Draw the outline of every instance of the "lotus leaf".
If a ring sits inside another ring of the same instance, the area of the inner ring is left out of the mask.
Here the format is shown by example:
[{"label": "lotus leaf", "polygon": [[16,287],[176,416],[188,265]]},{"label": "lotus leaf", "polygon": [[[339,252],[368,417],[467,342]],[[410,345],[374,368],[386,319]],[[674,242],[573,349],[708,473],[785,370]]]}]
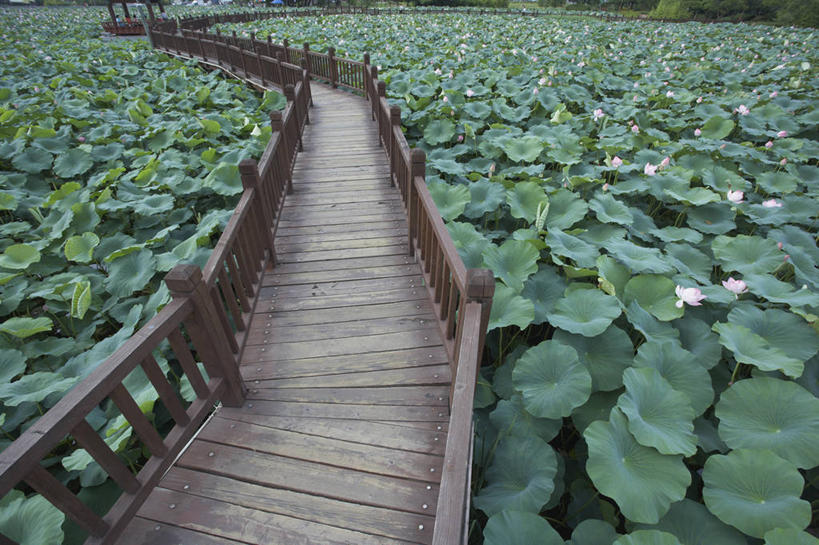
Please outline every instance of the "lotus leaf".
[{"label": "lotus leaf", "polygon": [[574,408],[583,405],[591,393],[591,376],[579,360],[576,351],[571,347],[552,340],[547,340],[527,350],[516,362],[512,375],[515,388],[522,393],[524,406],[528,412],[538,417],[556,419],[569,416]]}]

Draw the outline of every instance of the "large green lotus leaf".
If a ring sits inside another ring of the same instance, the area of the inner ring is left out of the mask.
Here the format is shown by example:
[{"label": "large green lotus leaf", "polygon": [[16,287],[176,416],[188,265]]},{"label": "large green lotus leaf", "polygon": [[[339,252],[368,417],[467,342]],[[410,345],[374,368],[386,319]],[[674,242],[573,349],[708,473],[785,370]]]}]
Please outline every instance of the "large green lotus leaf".
[{"label": "large green lotus leaf", "polygon": [[781,350],[771,345],[763,338],[748,328],[738,324],[717,322],[712,326],[712,330],[719,334],[721,344],[726,348],[732,351],[737,362],[753,365],[764,371],[780,371],[793,378],[798,378],[802,373],[804,369],[803,361],[789,356]]},{"label": "large green lotus leaf", "polygon": [[0,500],[0,532],[8,538],[21,545],[38,545],[63,543],[64,535],[62,528],[65,516],[61,511],[42,496],[36,495],[26,498],[22,492],[17,490],[12,490]]},{"label": "large green lotus leaf", "polygon": [[429,191],[441,216],[447,221],[452,220],[461,215],[466,205],[471,199],[469,189],[463,185],[452,185],[440,182],[430,182],[428,186]]},{"label": "large green lotus leaf", "polygon": [[534,224],[539,206],[545,207],[550,202],[544,190],[539,184],[532,182],[520,182],[515,184],[513,188],[507,191],[507,201],[510,207],[512,216],[520,219],[524,219],[530,223]]},{"label": "large green lotus leaf", "polygon": [[611,325],[612,321],[620,315],[621,309],[616,298],[605,294],[598,290],[573,290],[556,303],[554,309],[548,316],[550,324],[570,332],[590,337],[594,337],[601,334]]},{"label": "large green lotus leaf", "polygon": [[576,351],[571,347],[553,340],[547,340],[529,349],[517,360],[512,375],[515,388],[522,393],[524,406],[528,412],[538,417],[556,419],[569,416],[574,408],[583,405],[588,399],[591,392],[591,375],[579,361]]},{"label": "large green lotus leaf", "polygon": [[746,283],[750,292],[771,302],[787,304],[793,307],[819,307],[819,294],[807,287],[803,287],[799,289],[795,288],[791,283],[781,281],[774,276],[769,274],[760,274],[756,275],[746,275],[743,279]]},{"label": "large green lotus leaf", "polygon": [[515,325],[522,329],[526,328],[534,319],[534,306],[531,301],[518,295],[516,291],[502,284],[497,284],[493,299],[488,326],[488,331],[498,328]]},{"label": "large green lotus leaf", "polygon": [[[614,294],[607,290],[607,293],[615,295],[618,299],[622,299],[624,295],[625,286],[630,278],[631,274],[628,268],[618,262],[610,256],[606,255],[600,255],[595,262],[601,279],[605,281],[614,291]],[[604,284],[599,279],[599,283]]]},{"label": "large green lotus leaf", "polygon": [[539,258],[539,251],[530,243],[525,241],[507,240],[500,246],[489,245],[483,253],[485,263],[493,272],[499,278],[508,286],[518,293],[522,290],[524,281],[538,269],[537,262]]},{"label": "large green lotus leaf", "polygon": [[23,152],[15,156],[12,160],[12,164],[17,170],[31,174],[34,174],[51,168],[53,157],[49,152],[36,148],[28,148]]},{"label": "large green lotus leaf", "polygon": [[108,275],[105,281],[106,290],[114,297],[126,297],[137,291],[145,288],[154,275],[156,259],[150,250],[143,249],[112,261],[109,266]]},{"label": "large green lotus leaf", "polygon": [[746,545],[746,538],[734,528],[725,524],[708,511],[704,505],[686,498],[672,505],[667,514],[655,525],[649,527],[641,524],[637,525],[637,529],[653,529],[673,534],[682,545]]},{"label": "large green lotus leaf", "polygon": [[702,206],[688,209],[686,215],[686,221],[690,227],[702,233],[713,234],[724,234],[736,228],[736,225],[734,221],[735,213],[731,208],[723,203],[713,203]]},{"label": "large green lotus leaf", "polygon": [[30,318],[32,317],[14,317],[6,320],[0,325],[0,330],[17,338],[24,339],[41,332],[53,330],[53,323],[50,318],[46,317]]},{"label": "large green lotus leaf", "polygon": [[576,526],[572,532],[571,539],[565,545],[610,545],[620,536],[611,524],[602,520],[596,519],[586,519]]},{"label": "large green lotus leaf", "polygon": [[587,368],[592,378],[592,391],[607,391],[614,390],[622,386],[622,379],[623,371],[631,365],[634,357],[634,352],[631,340],[627,334],[615,325],[611,325],[602,334],[592,337],[588,337],[569,333],[561,329],[556,330],[553,335],[554,340],[573,347],[576,351],[580,360]]},{"label": "large green lotus leaf", "polygon": [[520,137],[510,137],[503,142],[502,148],[510,160],[514,162],[525,162],[530,163],[535,161],[543,150],[544,146],[540,138],[530,135],[525,135]]},{"label": "large green lotus leaf", "polygon": [[6,248],[4,252],[0,256],[0,267],[8,269],[18,270],[22,270],[27,268],[31,265],[40,261],[41,257],[40,251],[32,245],[26,244],[12,244]]},{"label": "large green lotus leaf", "polygon": [[732,120],[718,116],[713,116],[701,127],[701,136],[705,138],[716,139],[722,139],[729,135],[734,128],[735,124]]},{"label": "large green lotus leaf", "polygon": [[554,488],[554,479],[558,466],[555,452],[546,442],[537,437],[508,436],[499,443],[490,466],[486,471],[486,486],[479,491],[474,500],[475,506],[490,516],[505,509],[524,511],[537,514],[549,499]]},{"label": "large green lotus leaf", "polygon": [[756,236],[738,235],[734,237],[720,235],[713,240],[711,247],[715,258],[723,265],[723,269],[727,271],[736,271],[746,274],[760,274],[772,272],[782,264],[784,255],[778,248],[775,241]]},{"label": "large green lotus leaf", "polygon": [[553,309],[555,303],[562,297],[566,287],[566,283],[562,276],[559,275],[554,268],[548,265],[541,264],[537,272],[526,280],[521,295],[529,299],[534,304],[535,316],[533,324],[537,325],[547,321],[547,316]]},{"label": "large green lotus leaf", "polygon": [[14,349],[0,349],[0,384],[4,384],[10,382],[17,376],[26,371],[26,358],[22,352]]},{"label": "large green lotus leaf", "polygon": [[210,188],[219,195],[230,196],[238,194],[242,192],[243,188],[239,171],[237,166],[225,162],[221,162],[202,180],[202,186]]},{"label": "large green lotus leaf", "polygon": [[686,395],[696,416],[701,415],[712,403],[714,395],[710,376],[704,367],[698,364],[695,355],[682,348],[676,341],[651,339],[641,345],[634,360],[634,366],[642,368],[650,367],[657,370],[660,374],[676,391]]},{"label": "large green lotus leaf", "polygon": [[131,209],[137,214],[144,216],[148,216],[168,212],[174,208],[174,196],[167,194],[153,194],[137,201],[131,202]]},{"label": "large green lotus leaf", "polygon": [[572,422],[577,430],[582,433],[593,421],[608,421],[611,411],[624,389],[621,388],[613,391],[599,391],[592,394],[584,405],[575,409],[571,416]]},{"label": "large green lotus leaf", "polygon": [[589,456],[586,466],[587,472],[600,493],[614,499],[624,515],[632,521],[653,524],[657,523],[668,510],[671,504],[682,499],[691,481],[691,476],[680,455],[663,455],[653,448],[646,447],[637,442],[628,430],[627,419],[618,408],[613,408],[608,421],[593,421],[582,434],[588,444]]},{"label": "large green lotus leaf", "polygon": [[451,121],[444,119],[437,119],[428,123],[424,129],[423,134],[424,141],[428,144],[432,146],[449,142],[455,134],[455,126]]},{"label": "large green lotus leaf", "polygon": [[483,531],[484,545],[564,545],[563,538],[551,526],[545,519],[534,513],[509,510],[504,510],[490,517]]},{"label": "large green lotus leaf", "polygon": [[546,441],[552,440],[562,428],[562,420],[541,418],[535,417],[524,408],[521,395],[514,395],[511,400],[499,400],[496,407],[489,415],[490,420],[501,435],[516,435],[524,437],[532,435],[537,436]]},{"label": "large green lotus leaf", "polygon": [[700,187],[693,188],[671,189],[664,189],[662,194],[669,196],[674,200],[690,206],[701,206],[713,202],[719,202],[723,199],[718,194],[708,189]]},{"label": "large green lotus leaf", "polygon": [[741,380],[723,392],[715,410],[720,421],[718,433],[728,446],[735,449],[748,448],[767,449],[801,468],[809,469],[819,465],[819,400],[800,385],[793,382],[764,377]]},{"label": "large green lotus leaf", "polygon": [[484,119],[489,116],[492,112],[492,108],[487,104],[483,102],[468,102],[462,109],[471,117],[478,119]]},{"label": "large green lotus leaf", "polygon": [[669,321],[682,316],[685,310],[676,306],[677,298],[675,294],[676,284],[666,276],[650,274],[643,274],[631,278],[625,286],[623,298],[623,302],[627,305],[635,301],[644,309],[661,321]]},{"label": "large green lotus leaf", "polygon": [[587,203],[578,197],[574,192],[564,189],[561,189],[549,195],[549,210],[545,224],[548,229],[566,230],[585,217],[589,207]]},{"label": "large green lotus leaf", "polygon": [[76,148],[70,150],[66,153],[60,154],[55,161],[53,169],[54,173],[61,178],[72,178],[80,175],[88,171],[93,165],[93,161],[89,153],[81,149]]},{"label": "large green lotus leaf", "polygon": [[641,246],[627,240],[619,239],[610,242],[606,248],[607,252],[616,259],[631,269],[632,272],[637,273],[649,272],[661,274],[672,272],[673,268],[657,248],[650,248]]},{"label": "large green lotus leaf", "polygon": [[777,528],[765,533],[764,537],[765,541],[764,545],[819,545],[819,539],[806,532],[795,529]]},{"label": "large green lotus leaf", "polygon": [[92,259],[93,250],[99,244],[100,240],[98,236],[91,232],[87,232],[79,236],[72,236],[66,242],[64,249],[65,257],[70,261],[74,261],[84,263],[89,263]]},{"label": "large green lotus leaf", "polygon": [[604,223],[614,223],[624,225],[629,225],[633,222],[633,217],[627,206],[608,193],[598,193],[589,202],[589,206],[596,214],[598,219]]},{"label": "large green lotus leaf", "polygon": [[687,396],[673,389],[670,384],[654,368],[628,368],[622,376],[627,391],[619,397],[617,405],[628,419],[628,428],[640,444],[655,448],[663,454],[683,454],[691,457],[696,451],[697,438],[693,431],[694,412]]},{"label": "large green lotus leaf", "polygon": [[470,223],[457,222],[453,221],[446,224],[448,230],[456,248],[464,263],[467,268],[478,268],[482,266],[483,262],[483,251],[490,245],[490,241],[477,231],[474,225]]},{"label": "large green lotus leaf", "polygon": [[786,172],[780,171],[767,171],[756,177],[756,181],[758,186],[768,193],[777,193],[784,194],[796,191],[799,184],[799,179]]},{"label": "large green lotus leaf", "polygon": [[575,236],[564,232],[556,228],[552,228],[548,231],[545,241],[551,250],[552,261],[558,264],[564,264],[559,260],[558,256],[567,257],[575,261],[577,266],[585,268],[593,268],[599,256],[597,247]]},{"label": "large green lotus leaf", "polygon": [[483,217],[485,213],[493,212],[506,200],[506,192],[502,184],[492,182],[485,179],[481,179],[469,186],[470,196],[470,201],[466,206],[463,213],[468,218],[474,219]]},{"label": "large green lotus leaf", "polygon": [[92,158],[96,161],[105,162],[118,159],[123,153],[125,149],[123,145],[119,143],[112,143],[107,145],[95,146],[92,150]]},{"label": "large green lotus leaf", "polygon": [[679,334],[679,339],[683,347],[696,356],[697,363],[707,369],[711,369],[721,361],[722,353],[722,347],[719,342],[718,336],[714,334],[709,324],[690,315],[674,321],[673,324]]},{"label": "large green lotus leaf", "polygon": [[739,449],[724,455],[713,455],[706,460],[702,473],[704,485],[703,498],[708,509],[722,521],[735,527],[746,534],[759,538],[774,528],[790,528],[802,530],[811,522],[811,504],[799,498],[805,483],[796,466],[767,450],[753,450]]},{"label": "large green lotus leaf", "polygon": [[777,309],[763,310],[749,304],[734,307],[728,315],[728,321],[733,324],[738,324],[746,327],[762,338],[769,344],[793,358],[805,361],[814,356],[819,350],[819,334],[800,317],[788,312]]},{"label": "large green lotus leaf", "polygon": [[0,398],[6,406],[16,406],[22,403],[29,402],[39,403],[50,394],[62,392],[70,388],[79,379],[73,378],[66,378],[56,373],[48,372],[37,372],[26,374],[16,381],[0,385]]},{"label": "large green lotus leaf", "polygon": [[658,530],[639,530],[623,536],[616,540],[613,545],[682,545],[680,541],[672,534]]}]

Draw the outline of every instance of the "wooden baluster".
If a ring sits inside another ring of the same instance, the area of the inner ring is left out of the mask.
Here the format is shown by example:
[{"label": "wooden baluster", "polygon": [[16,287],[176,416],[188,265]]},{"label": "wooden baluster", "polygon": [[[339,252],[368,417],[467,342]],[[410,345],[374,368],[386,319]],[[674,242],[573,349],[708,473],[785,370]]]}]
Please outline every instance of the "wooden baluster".
[{"label": "wooden baluster", "polygon": [[[399,139],[395,135],[397,131],[400,131],[401,119],[401,108],[395,105],[390,107],[390,119],[389,142],[388,150],[391,164],[392,165],[390,178],[394,185],[397,185],[397,178],[393,180],[393,175],[396,170],[395,165],[399,165],[400,151]],[[399,185],[398,188],[406,204],[406,198],[405,189]]]},{"label": "wooden baluster", "polygon": [[287,84],[284,89],[284,94],[288,102],[288,106],[292,106],[292,113],[296,116],[296,120],[298,139],[298,151],[303,151],[303,144],[301,134],[301,129],[302,125],[298,115],[298,108],[295,102],[295,90],[293,84]]},{"label": "wooden baluster", "polygon": [[142,411],[126,388],[121,383],[113,388],[109,397],[119,409],[125,419],[129,422],[136,432],[139,437],[153,455],[161,458],[167,454],[168,450],[162,438],[150,422],[142,412]]},{"label": "wooden baluster", "polygon": [[310,50],[309,47],[309,43],[305,42],[303,45],[303,58],[306,62],[306,65],[304,67],[308,72],[312,72],[309,54]]},{"label": "wooden baluster", "polygon": [[488,269],[468,269],[466,277],[466,302],[477,302],[482,305],[481,320],[481,334],[478,349],[478,354],[482,354],[484,346],[491,308],[493,298],[495,289],[495,281],[493,272]]},{"label": "wooden baluster", "polygon": [[[290,152],[290,145],[285,131],[283,125],[283,120],[281,111],[275,111],[270,113],[271,127],[272,132],[278,132],[280,140],[279,143],[287,153],[286,154],[289,159]],[[286,165],[278,165],[284,167],[286,174],[287,193],[293,193],[292,174],[292,167],[291,163]]]},{"label": "wooden baluster", "polygon": [[382,98],[385,98],[386,88],[386,84],[382,81],[378,81],[377,88],[378,95],[377,106],[377,124],[379,137],[379,146],[388,146],[388,142],[383,142],[383,132],[388,120],[385,120],[382,105]]},{"label": "wooden baluster", "polygon": [[153,356],[147,356],[141,363],[141,367],[159,395],[160,398],[173,419],[179,425],[187,425],[190,421],[186,411],[173,388],[168,381],[167,378]]},{"label": "wooden baluster", "polygon": [[111,449],[93,428],[83,418],[72,431],[71,434],[80,446],[86,450],[92,457],[121,488],[128,493],[134,494],[140,489],[140,483],[129,469]]},{"label": "wooden baluster", "polygon": [[260,181],[257,162],[253,159],[245,159],[239,163],[239,169],[242,183],[245,190],[254,188],[258,195],[253,204],[254,205],[256,218],[258,229],[263,234],[262,239],[264,245],[269,252],[273,264],[275,264],[275,252],[274,239],[271,230],[273,223],[271,212],[267,205],[269,200],[265,195],[265,190]]},{"label": "wooden baluster", "polygon": [[416,148],[411,150],[410,157],[410,165],[409,180],[407,180],[407,207],[409,246],[409,256],[415,255],[415,241],[417,237],[420,245],[420,238],[418,238],[418,224],[419,212],[418,208],[420,203],[417,197],[415,186],[415,181],[416,177],[425,178],[425,151]]},{"label": "wooden baluster", "polygon": [[290,60],[289,43],[288,39],[285,38],[283,41],[284,52],[284,62],[290,63]]},{"label": "wooden baluster", "polygon": [[368,101],[372,101],[370,86],[367,81],[371,81],[367,76],[370,63],[370,57],[369,53],[364,53],[363,60],[363,70],[364,74],[363,76],[364,86],[363,84],[365,97]]},{"label": "wooden baluster", "polygon": [[372,93],[370,97],[372,110],[372,120],[376,120],[377,109],[379,106],[379,101],[377,92],[378,70],[377,66],[371,66],[370,69],[371,74],[370,79],[369,85],[371,86],[371,93]]},{"label": "wooden baluster", "polygon": [[40,465],[38,465],[24,478],[25,482],[73,520],[90,534],[97,537],[101,537],[108,531],[109,525],[76,497],[72,492]]},{"label": "wooden baluster", "polygon": [[204,399],[209,396],[209,391],[202,375],[188,347],[187,342],[182,335],[179,329],[174,329],[168,336],[168,340],[172,350],[189,380],[194,391],[198,398]]},{"label": "wooden baluster", "polygon": [[282,53],[277,51],[276,55],[275,70],[275,77],[276,79],[274,83],[281,88],[285,87],[284,86],[283,74],[282,61]]},{"label": "wooden baluster", "polygon": [[184,297],[190,299],[194,305],[194,311],[191,316],[185,323],[185,327],[193,342],[199,356],[205,365],[210,377],[223,377],[226,386],[222,401],[226,406],[239,407],[244,403],[245,390],[239,370],[229,344],[221,328],[215,328],[211,325],[217,323],[219,319],[208,292],[208,288],[203,281],[201,270],[194,265],[178,265],[165,276],[165,282],[174,298]]},{"label": "wooden baluster", "polygon": [[245,285],[233,255],[229,254],[226,258],[226,262],[230,276],[230,279],[240,300],[240,304],[244,307],[250,304],[247,294],[251,290],[245,287]]},{"label": "wooden baluster", "polygon": [[[302,80],[302,92],[306,93],[307,99],[307,106],[312,108],[313,104],[310,81],[310,73],[304,66],[305,63],[303,61]],[[309,115],[309,111],[305,108],[305,125],[310,123]]]}]

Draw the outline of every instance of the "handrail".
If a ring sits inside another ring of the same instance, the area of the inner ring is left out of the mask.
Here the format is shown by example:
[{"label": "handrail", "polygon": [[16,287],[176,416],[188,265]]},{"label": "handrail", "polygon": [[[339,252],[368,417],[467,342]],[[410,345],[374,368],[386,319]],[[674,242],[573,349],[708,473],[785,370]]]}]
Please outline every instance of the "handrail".
[{"label": "handrail", "polygon": [[[281,86],[288,101],[284,111],[270,113],[272,134],[259,163],[248,159],[238,165],[244,190],[203,271],[192,265],[178,265],[164,277],[173,300],[76,386],[0,454],[0,498],[22,481],[41,494],[89,534],[86,544],[109,544],[115,542],[155,486],[187,444],[217,402],[236,407],[244,404],[245,390],[238,366],[248,333],[250,316],[261,287],[262,276],[269,265],[275,264],[274,239],[286,194],[292,190],[292,173],[311,102],[310,83],[307,70],[217,41],[206,41],[202,35],[176,36],[176,23],[161,22],[153,26],[154,47],[200,57],[204,63],[215,59],[217,66],[238,70],[240,64],[246,79],[257,78]],[[104,517],[96,514],[41,465],[41,460],[68,438],[75,440],[108,474],[123,492]],[[136,476],[85,418],[100,405],[119,410],[124,426],[130,426],[151,455]],[[135,372],[144,372],[175,424],[164,438],[142,411],[123,382]],[[186,376],[196,397],[186,408],[167,376],[169,370],[157,363],[156,350],[179,364],[178,376]],[[208,379],[201,374],[196,361],[203,363]],[[0,544],[14,542],[0,534]],[[250,59],[259,61],[253,68]]]}]

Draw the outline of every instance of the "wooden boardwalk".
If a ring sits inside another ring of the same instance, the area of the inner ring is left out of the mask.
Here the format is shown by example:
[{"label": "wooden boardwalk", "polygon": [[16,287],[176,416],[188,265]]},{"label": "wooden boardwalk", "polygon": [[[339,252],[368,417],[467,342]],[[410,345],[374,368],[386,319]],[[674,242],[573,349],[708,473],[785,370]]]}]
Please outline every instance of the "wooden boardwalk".
[{"label": "wooden boardwalk", "polygon": [[239,368],[249,391],[244,407],[218,409],[151,493],[118,542],[125,544],[348,544],[431,543],[449,418],[450,367],[420,268],[408,254],[407,226],[400,194],[389,182],[389,164],[383,149],[378,146],[377,125],[370,120],[370,105],[359,97],[321,85],[313,85],[314,104],[293,177],[294,192],[287,197],[276,236],[277,266],[266,273]]}]

